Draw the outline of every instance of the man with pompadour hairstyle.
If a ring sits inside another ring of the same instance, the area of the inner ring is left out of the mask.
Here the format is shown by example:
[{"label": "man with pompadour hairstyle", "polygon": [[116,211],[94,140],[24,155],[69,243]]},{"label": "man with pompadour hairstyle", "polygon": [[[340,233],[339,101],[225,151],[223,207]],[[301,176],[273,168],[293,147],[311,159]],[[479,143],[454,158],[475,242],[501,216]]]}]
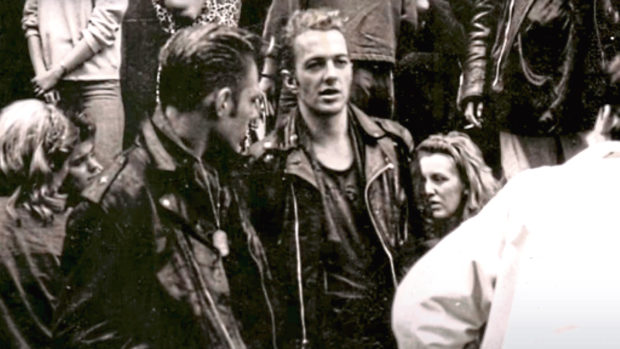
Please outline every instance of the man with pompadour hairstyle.
[{"label": "man with pompadour hairstyle", "polygon": [[[237,348],[271,346],[274,331],[267,328],[274,322],[267,280],[268,272],[264,250],[245,212],[245,204],[239,199],[236,170],[241,162],[239,154],[250,121],[258,117],[257,101],[260,96],[256,63],[257,41],[246,31],[213,25],[204,25],[179,30],[161,50],[160,105],[150,120],[144,122],[136,144],[116,160],[83,194],[83,200],[69,219],[62,263],[67,282],[57,311],[54,337],[57,348]],[[252,327],[260,323],[263,335],[258,337]]]}]

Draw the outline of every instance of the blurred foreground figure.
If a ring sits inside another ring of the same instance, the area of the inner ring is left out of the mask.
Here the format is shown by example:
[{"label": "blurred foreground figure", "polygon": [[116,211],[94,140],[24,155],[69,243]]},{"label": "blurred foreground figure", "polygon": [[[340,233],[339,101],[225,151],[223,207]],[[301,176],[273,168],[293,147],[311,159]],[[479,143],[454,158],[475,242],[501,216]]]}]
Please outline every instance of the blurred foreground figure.
[{"label": "blurred foreground figure", "polygon": [[71,200],[100,169],[92,154],[92,142],[79,143],[79,130],[58,109],[37,100],[22,100],[8,106],[0,113],[0,182],[12,193],[11,197],[0,197],[0,343],[3,348],[47,348],[50,344],[52,315],[57,303],[60,281],[60,256],[65,235],[65,212]]},{"label": "blurred foreground figure", "polygon": [[[240,162],[238,153],[250,121],[258,117],[257,102],[260,96],[256,63],[256,40],[246,31],[210,24],[182,29],[174,34],[161,51],[160,105],[151,118],[144,122],[136,145],[117,158],[83,194],[84,200],[69,218],[62,265],[67,280],[56,317],[55,346],[59,348],[240,348],[269,346],[273,341],[270,325],[274,322],[266,283],[266,257],[243,209],[232,175]],[[260,326],[261,331],[253,330],[253,326]]]},{"label": "blurred foreground figure", "polygon": [[528,170],[514,177],[480,213],[463,224],[442,241],[412,268],[399,287],[393,307],[393,328],[400,348],[462,348],[481,339],[481,348],[536,348],[542,346],[549,348],[613,348],[620,340],[620,275],[616,272],[620,259],[617,249],[620,240],[617,203],[620,192],[620,142],[604,142],[589,148],[564,165]]}]

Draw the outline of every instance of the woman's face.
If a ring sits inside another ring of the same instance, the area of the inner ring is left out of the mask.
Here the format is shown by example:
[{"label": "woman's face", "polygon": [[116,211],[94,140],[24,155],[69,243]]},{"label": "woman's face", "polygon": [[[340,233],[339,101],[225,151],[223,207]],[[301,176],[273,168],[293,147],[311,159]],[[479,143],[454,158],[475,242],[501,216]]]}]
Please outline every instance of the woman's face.
[{"label": "woman's face", "polygon": [[92,180],[95,176],[101,172],[102,167],[95,158],[93,152],[93,145],[92,141],[86,141],[77,144],[67,159],[64,165],[64,171],[66,171],[66,175],[61,191],[71,195],[78,195]]},{"label": "woman's face", "polygon": [[448,155],[440,153],[435,153],[431,154],[423,154],[419,159],[422,178],[424,186],[423,187],[425,202],[434,220],[441,220],[450,218],[456,214],[461,207],[464,195],[464,184],[461,180],[454,159]]}]

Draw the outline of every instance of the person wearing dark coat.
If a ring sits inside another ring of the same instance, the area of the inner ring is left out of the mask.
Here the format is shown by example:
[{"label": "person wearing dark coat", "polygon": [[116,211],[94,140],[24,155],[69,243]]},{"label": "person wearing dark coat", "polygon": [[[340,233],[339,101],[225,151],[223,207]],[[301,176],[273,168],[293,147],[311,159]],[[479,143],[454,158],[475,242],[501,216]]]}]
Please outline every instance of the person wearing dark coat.
[{"label": "person wearing dark coat", "polygon": [[296,98],[296,107],[271,134],[250,148],[254,161],[250,168],[251,178],[250,205],[254,224],[272,262],[275,289],[279,301],[277,313],[280,348],[392,348],[395,344],[390,332],[389,319],[390,300],[400,277],[413,262],[416,238],[414,228],[415,208],[413,204],[410,159],[413,148],[412,137],[406,129],[391,120],[370,117],[349,102],[350,87],[353,71],[342,27],[342,19],[333,11],[312,9],[293,13],[284,31],[285,63],[290,70],[283,82]]},{"label": "person wearing dark coat", "polygon": [[258,117],[257,100],[260,96],[256,63],[256,42],[251,34],[243,30],[213,25],[204,25],[179,30],[163,48],[161,55],[160,105],[152,117],[142,125],[141,134],[135,145],[119,157],[83,194],[84,200],[69,218],[62,262],[63,273],[67,279],[56,316],[54,331],[55,346],[59,348],[109,348],[128,347],[151,348],[228,348],[269,347],[274,341],[271,325],[274,321],[268,286],[269,271],[264,251],[250,223],[233,174],[240,160],[238,153],[250,121]]},{"label": "person wearing dark coat", "polygon": [[608,84],[603,68],[618,50],[617,38],[620,33],[620,23],[617,4],[609,0],[584,1],[580,0],[476,0],[468,33],[468,47],[459,94],[459,105],[473,127],[493,127],[500,131],[501,161],[505,176],[509,178],[523,169],[561,163],[585,147],[584,134],[593,127],[599,109],[604,103]]}]

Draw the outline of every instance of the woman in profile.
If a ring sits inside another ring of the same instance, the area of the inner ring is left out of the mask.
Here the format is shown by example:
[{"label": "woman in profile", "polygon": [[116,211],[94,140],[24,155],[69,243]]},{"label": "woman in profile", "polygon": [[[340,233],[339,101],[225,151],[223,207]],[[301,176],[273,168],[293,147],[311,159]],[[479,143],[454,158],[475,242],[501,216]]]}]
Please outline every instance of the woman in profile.
[{"label": "woman in profile", "polygon": [[414,180],[417,205],[424,218],[425,224],[426,248],[432,247],[444,236],[464,221],[478,213],[482,208],[494,195],[500,187],[500,183],[494,178],[491,170],[484,161],[481,151],[466,134],[456,131],[445,134],[432,135],[420,143],[416,149],[417,170],[414,174]]},{"label": "woman in profile", "polygon": [[[49,346],[51,334],[50,326],[59,286],[59,259],[63,245],[68,196],[77,193],[101,168],[92,155],[92,143],[80,141],[78,128],[54,106],[33,99],[14,102],[0,112],[0,179],[3,189],[11,194],[7,197],[0,197],[0,342],[3,348],[44,348]],[[63,193],[63,188],[71,188],[71,193]]]}]

